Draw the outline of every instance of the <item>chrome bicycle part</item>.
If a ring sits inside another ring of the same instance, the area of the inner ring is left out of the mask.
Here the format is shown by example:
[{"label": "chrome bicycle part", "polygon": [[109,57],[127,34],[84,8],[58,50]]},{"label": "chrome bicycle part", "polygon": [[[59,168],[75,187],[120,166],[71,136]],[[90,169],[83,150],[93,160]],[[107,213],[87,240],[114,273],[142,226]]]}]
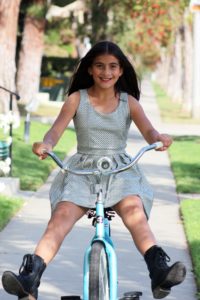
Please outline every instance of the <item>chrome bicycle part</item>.
[{"label": "chrome bicycle part", "polygon": [[111,170],[112,168],[112,164],[113,164],[111,159],[108,157],[102,157],[98,160],[97,165],[98,170],[102,172],[103,173]]}]

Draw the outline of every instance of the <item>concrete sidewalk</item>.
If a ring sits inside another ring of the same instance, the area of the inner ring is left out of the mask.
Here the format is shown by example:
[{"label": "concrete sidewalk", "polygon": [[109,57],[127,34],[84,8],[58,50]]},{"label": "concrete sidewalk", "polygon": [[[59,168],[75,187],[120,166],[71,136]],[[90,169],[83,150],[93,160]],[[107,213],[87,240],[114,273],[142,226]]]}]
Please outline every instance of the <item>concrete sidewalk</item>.
[{"label": "concrete sidewalk", "polygon": [[[184,262],[187,267],[187,277],[183,284],[174,288],[171,293],[166,299],[173,300],[195,300],[196,289],[192,269],[191,262],[181,220],[179,214],[179,204],[175,189],[175,182],[170,168],[168,156],[166,152],[162,152],[150,151],[141,159],[140,163],[149,181],[155,189],[155,200],[150,219],[151,227],[160,245],[164,248],[173,261],[180,260]],[[52,181],[57,171],[56,169],[51,175],[45,185],[36,193],[27,192],[22,194],[27,198],[23,209],[12,220],[0,234],[0,275],[6,270],[18,271],[23,255],[27,253],[32,253],[36,244],[44,230],[50,216],[50,208],[48,198],[48,192]],[[59,300],[61,295],[82,295],[82,265],[84,252],[93,234],[93,228],[90,220],[84,218],[79,221],[75,227],[65,240],[59,252],[54,260],[48,267],[44,274],[40,288],[39,299],[44,300]],[[118,259],[119,283],[119,298],[125,291],[138,290],[143,291],[143,296],[140,300],[146,300],[153,299],[150,286],[150,281],[144,260],[133,245],[129,234],[119,218],[115,217],[112,223],[112,235],[116,250]],[[154,95],[150,84],[147,80],[143,85],[142,89],[144,92],[141,102],[145,111],[154,125],[158,130],[168,132],[161,122],[159,116],[159,112],[155,102]],[[127,151],[131,154],[136,153],[138,149],[146,144],[135,127],[132,126],[129,137]],[[13,296],[9,295],[4,292],[0,282],[0,300],[7,300],[13,299]]]}]

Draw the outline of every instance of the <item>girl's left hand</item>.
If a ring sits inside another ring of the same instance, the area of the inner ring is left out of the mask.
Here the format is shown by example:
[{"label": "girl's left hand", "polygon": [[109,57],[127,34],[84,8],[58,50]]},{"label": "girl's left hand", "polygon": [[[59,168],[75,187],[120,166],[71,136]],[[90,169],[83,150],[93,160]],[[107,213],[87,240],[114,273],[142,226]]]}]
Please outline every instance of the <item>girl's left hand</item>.
[{"label": "girl's left hand", "polygon": [[173,140],[174,139],[170,138],[172,137],[166,134],[159,134],[158,138],[157,136],[157,141],[161,141],[163,143],[163,147],[162,147],[156,150],[159,151],[163,151],[167,150],[170,145],[172,144]]}]

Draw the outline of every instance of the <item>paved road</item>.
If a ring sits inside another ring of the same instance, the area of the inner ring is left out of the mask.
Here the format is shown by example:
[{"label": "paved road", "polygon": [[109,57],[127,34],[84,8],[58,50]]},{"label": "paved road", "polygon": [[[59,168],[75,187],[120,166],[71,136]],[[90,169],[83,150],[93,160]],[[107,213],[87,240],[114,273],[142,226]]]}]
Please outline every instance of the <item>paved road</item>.
[{"label": "paved road", "polygon": [[[175,189],[175,182],[169,164],[168,153],[151,151],[144,156],[141,161],[141,165],[155,191],[155,200],[150,219],[150,223],[160,245],[165,249],[173,261],[180,260],[186,264],[188,272],[185,282],[181,285],[175,288],[167,299],[172,300],[195,300],[196,289],[192,269],[191,262],[181,220],[179,213],[179,204]],[[0,234],[0,276],[4,270],[9,269],[17,271],[21,263],[21,259],[24,254],[32,252],[45,227],[50,215],[50,210],[48,198],[48,190],[54,176],[57,171],[54,171],[45,185],[36,193],[25,192],[26,200],[24,207]],[[40,294],[39,299],[44,300],[59,300],[61,295],[82,294],[82,268],[83,254],[88,242],[93,234],[93,228],[90,220],[84,218],[77,223],[73,230],[65,240],[59,252],[54,260],[48,267],[44,274],[40,289]],[[150,281],[144,260],[134,247],[129,234],[120,220],[117,216],[112,223],[112,235],[116,248],[119,265],[119,297],[126,291],[139,290],[143,292],[143,300],[153,299],[150,287]],[[166,129],[161,123],[158,110],[150,84],[146,80],[143,84],[144,94],[141,101],[146,111],[156,128]],[[131,153],[135,153],[139,148],[145,144],[137,130],[133,126],[130,133],[127,150]],[[0,300],[10,300],[14,297],[5,293],[0,283]]]}]

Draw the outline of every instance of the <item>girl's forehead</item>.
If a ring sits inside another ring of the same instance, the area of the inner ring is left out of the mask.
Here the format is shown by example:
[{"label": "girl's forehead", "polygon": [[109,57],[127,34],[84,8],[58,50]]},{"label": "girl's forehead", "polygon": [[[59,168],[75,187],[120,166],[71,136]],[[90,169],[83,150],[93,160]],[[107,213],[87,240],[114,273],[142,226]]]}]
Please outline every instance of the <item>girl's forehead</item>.
[{"label": "girl's forehead", "polygon": [[119,62],[118,58],[113,55],[109,54],[104,54],[96,56],[93,62],[94,63],[100,62],[105,63],[119,63]]}]

